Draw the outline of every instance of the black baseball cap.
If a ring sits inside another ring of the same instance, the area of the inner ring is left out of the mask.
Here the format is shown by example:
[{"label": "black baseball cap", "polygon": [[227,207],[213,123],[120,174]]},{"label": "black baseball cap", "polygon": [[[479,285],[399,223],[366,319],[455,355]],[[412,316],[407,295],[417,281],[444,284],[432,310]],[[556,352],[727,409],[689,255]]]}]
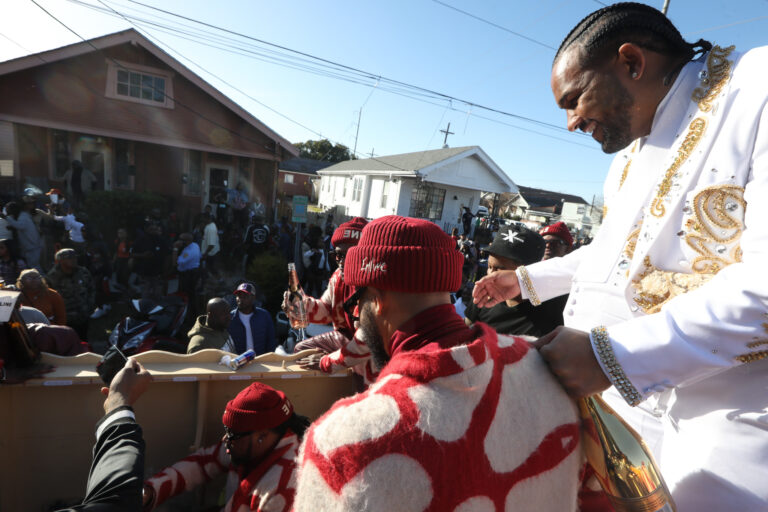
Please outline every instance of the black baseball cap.
[{"label": "black baseball cap", "polygon": [[542,236],[536,232],[522,226],[515,227],[505,227],[500,230],[490,247],[487,249],[488,253],[495,256],[509,259],[523,265],[528,265],[540,261],[544,254],[545,248],[545,242]]}]

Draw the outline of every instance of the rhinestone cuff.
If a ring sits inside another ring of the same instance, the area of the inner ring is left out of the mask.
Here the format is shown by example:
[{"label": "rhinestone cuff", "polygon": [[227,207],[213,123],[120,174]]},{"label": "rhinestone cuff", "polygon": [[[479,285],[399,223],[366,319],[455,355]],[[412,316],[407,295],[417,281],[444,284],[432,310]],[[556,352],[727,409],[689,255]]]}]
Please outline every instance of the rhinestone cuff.
[{"label": "rhinestone cuff", "polygon": [[536,293],[526,268],[522,265],[517,268],[516,271],[524,286],[528,297],[529,302],[534,306],[539,306],[541,302]]},{"label": "rhinestone cuff", "polygon": [[632,406],[638,405],[644,399],[627,377],[617,360],[615,359],[613,350],[608,333],[605,326],[599,326],[592,329],[590,334],[590,338],[594,349],[599,358],[603,368],[607,371],[607,375],[613,384],[628,404]]}]

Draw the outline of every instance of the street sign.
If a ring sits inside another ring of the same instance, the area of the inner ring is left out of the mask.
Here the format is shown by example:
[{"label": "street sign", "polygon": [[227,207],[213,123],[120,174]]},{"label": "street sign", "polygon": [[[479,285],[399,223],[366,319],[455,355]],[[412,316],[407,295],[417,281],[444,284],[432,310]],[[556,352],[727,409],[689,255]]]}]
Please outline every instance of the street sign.
[{"label": "street sign", "polygon": [[307,223],[307,216],[308,196],[298,195],[293,197],[293,207],[292,222],[299,223]]}]

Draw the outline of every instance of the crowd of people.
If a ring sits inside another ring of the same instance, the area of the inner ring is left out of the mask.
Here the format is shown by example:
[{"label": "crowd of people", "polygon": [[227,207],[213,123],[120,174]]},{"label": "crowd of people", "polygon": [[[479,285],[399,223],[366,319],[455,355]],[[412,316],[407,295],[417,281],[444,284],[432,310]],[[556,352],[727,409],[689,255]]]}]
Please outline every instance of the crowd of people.
[{"label": "crowd of people", "polygon": [[[306,287],[314,293],[303,302],[311,318],[333,324],[334,332],[307,340],[296,348],[317,347],[325,354],[302,362],[329,372],[339,367],[356,367],[364,377],[363,392],[338,401],[312,424],[295,412],[286,394],[258,382],[249,385],[224,407],[222,440],[144,480],[143,442],[131,408],[151,378],[143,367],[130,359],[108,388],[85,503],[74,510],[146,510],[219,474],[229,473],[225,510],[337,511],[392,510],[466,511],[659,509],[664,502],[628,504],[607,498],[585,467],[579,419],[574,400],[599,393],[648,441],[679,511],[768,510],[766,412],[766,281],[761,270],[766,250],[761,195],[766,186],[768,95],[762,81],[768,47],[740,53],[702,40],[689,44],[662,12],[641,3],[621,3],[598,9],[575,26],[558,49],[552,65],[551,84],[558,105],[567,112],[568,129],[589,132],[606,153],[618,153],[606,182],[607,217],[593,243],[575,250],[569,230],[556,223],[537,232],[518,226],[501,228],[488,249],[485,276],[473,265],[467,272],[468,234],[449,236],[430,221],[396,216],[352,220],[307,234],[300,250],[306,269],[314,265],[329,274],[332,247],[335,265],[326,289],[321,276],[305,275]],[[199,336],[201,348],[226,343],[238,347],[235,334],[256,344],[252,290],[247,283],[237,287],[237,309],[230,313],[219,298],[211,299],[199,325],[217,333]],[[56,258],[61,273],[71,276],[77,267],[68,252]],[[451,296],[460,290],[462,316]],[[203,258],[217,253],[203,242]],[[628,474],[630,488],[642,475]],[[516,333],[539,338],[530,343]]]}]

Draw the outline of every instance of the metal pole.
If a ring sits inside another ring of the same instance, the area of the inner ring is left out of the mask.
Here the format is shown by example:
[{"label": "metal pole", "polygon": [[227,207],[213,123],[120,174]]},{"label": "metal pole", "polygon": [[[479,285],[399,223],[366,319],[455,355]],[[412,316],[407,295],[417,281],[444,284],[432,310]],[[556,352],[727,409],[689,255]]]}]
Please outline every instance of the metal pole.
[{"label": "metal pole", "polygon": [[356,151],[358,140],[359,131],[361,118],[362,110],[362,106],[359,111],[358,121],[357,125],[354,148],[352,154],[353,158],[357,154]]},{"label": "metal pole", "polygon": [[662,8],[661,12],[666,16],[669,6],[669,4],[670,0],[665,0]]}]

